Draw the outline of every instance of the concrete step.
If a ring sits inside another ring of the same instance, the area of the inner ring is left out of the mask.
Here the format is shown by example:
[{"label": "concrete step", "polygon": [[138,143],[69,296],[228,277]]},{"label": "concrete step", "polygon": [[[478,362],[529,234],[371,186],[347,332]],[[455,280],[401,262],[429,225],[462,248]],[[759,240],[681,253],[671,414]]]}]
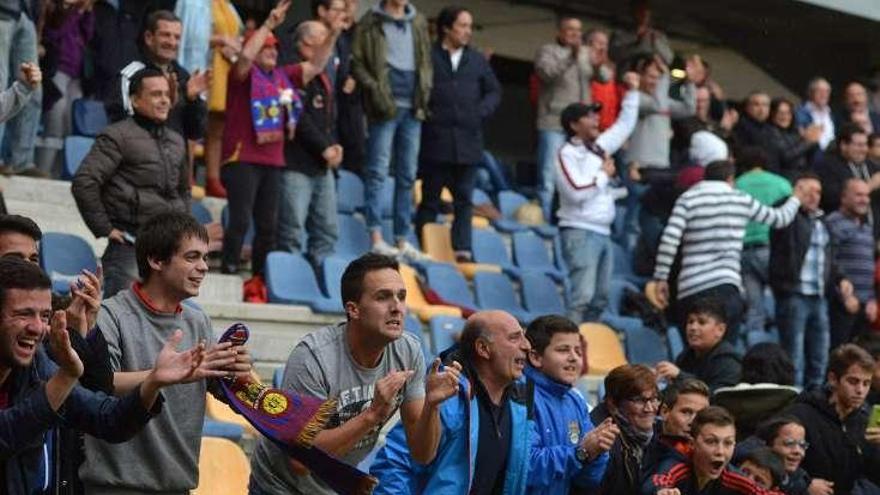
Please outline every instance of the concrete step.
[{"label": "concrete step", "polygon": [[2,186],[4,196],[6,200],[19,200],[44,205],[54,205],[70,207],[76,212],[76,205],[70,190],[71,183],[66,181],[33,178],[18,176],[0,178],[0,186]]},{"label": "concrete step", "polygon": [[237,275],[229,275],[217,273],[208,273],[201,286],[199,295],[197,301],[200,305],[204,302],[227,303],[238,303],[242,302],[243,296],[243,279]]}]

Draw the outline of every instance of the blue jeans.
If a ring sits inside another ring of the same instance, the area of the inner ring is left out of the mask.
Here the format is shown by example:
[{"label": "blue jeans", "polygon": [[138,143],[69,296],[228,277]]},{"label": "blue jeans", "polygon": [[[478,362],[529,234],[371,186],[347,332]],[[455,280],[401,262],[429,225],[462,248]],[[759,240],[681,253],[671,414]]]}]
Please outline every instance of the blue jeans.
[{"label": "blue jeans", "polygon": [[[41,115],[42,95],[41,85],[20,112],[0,127],[0,142],[2,142],[2,160],[17,172],[33,166],[35,143]],[[17,21],[7,20],[0,20],[0,47],[4,47],[0,52],[0,90],[5,89],[18,77],[20,64],[27,62],[38,63],[36,27],[28,16],[23,14]]]},{"label": "blue jeans", "polygon": [[782,346],[789,354],[795,366],[795,384],[806,389],[821,387],[825,380],[825,375],[830,349],[830,328],[827,302],[824,297],[793,294],[779,297],[776,302],[776,319],[780,334]]},{"label": "blue jeans", "polygon": [[747,247],[743,249],[741,261],[741,273],[745,294],[747,308],[745,322],[745,333],[765,330],[766,317],[764,303],[764,291],[768,284],[770,251],[768,245],[757,247]]},{"label": "blue jeans", "polygon": [[121,244],[110,240],[101,259],[104,279],[103,294],[104,299],[110,298],[118,292],[128,288],[135,281],[139,279],[135,248],[134,246],[127,244]]},{"label": "blue jeans", "polygon": [[561,233],[563,256],[568,267],[571,290],[571,296],[568,311],[569,318],[576,323],[587,321],[597,321],[608,304],[608,291],[613,271],[613,246],[610,236],[587,230],[574,228],[562,228]]},{"label": "blue jeans", "polygon": [[[330,170],[319,176],[310,176],[299,172],[287,170],[282,173],[278,227],[278,249],[293,252],[303,252],[303,246],[308,245],[305,254],[314,267],[320,267],[323,260],[333,252],[338,235],[335,182],[333,174]],[[302,241],[307,235],[307,243]]]},{"label": "blue jeans", "polygon": [[367,156],[364,172],[365,184],[366,219],[367,227],[372,231],[381,231],[382,205],[381,197],[383,183],[389,172],[390,164],[394,163],[395,188],[393,202],[393,233],[396,241],[403,241],[409,234],[411,229],[413,208],[412,190],[416,175],[421,133],[421,122],[417,120],[410,109],[399,109],[393,119],[370,124],[368,129]]},{"label": "blue jeans", "polygon": [[555,189],[555,169],[558,151],[565,142],[565,135],[562,131],[548,130],[538,130],[537,159],[537,170],[538,174],[537,195],[544,214],[545,220],[550,221],[553,196]]}]

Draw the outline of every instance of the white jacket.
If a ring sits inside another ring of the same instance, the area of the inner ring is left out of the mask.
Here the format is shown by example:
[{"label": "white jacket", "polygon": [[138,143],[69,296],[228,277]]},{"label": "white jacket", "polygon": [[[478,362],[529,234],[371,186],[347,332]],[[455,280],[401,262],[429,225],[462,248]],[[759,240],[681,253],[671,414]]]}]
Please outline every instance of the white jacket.
[{"label": "white jacket", "polygon": [[[590,230],[606,235],[610,235],[610,228],[615,216],[614,196],[609,185],[610,178],[601,168],[604,157],[589,150],[579,138],[572,137],[559,150],[555,176],[556,188],[559,195],[560,207],[557,212],[560,226]],[[596,144],[609,154],[613,154],[621,147],[631,134],[637,122],[639,98],[638,91],[629,90],[623,99],[621,111],[616,122],[596,139]]]}]

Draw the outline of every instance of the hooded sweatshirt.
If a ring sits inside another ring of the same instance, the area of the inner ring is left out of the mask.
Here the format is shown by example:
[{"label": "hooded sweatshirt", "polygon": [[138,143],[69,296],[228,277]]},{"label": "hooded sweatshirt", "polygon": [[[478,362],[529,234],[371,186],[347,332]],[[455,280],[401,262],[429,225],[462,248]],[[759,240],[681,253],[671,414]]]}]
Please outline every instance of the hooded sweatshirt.
[{"label": "hooded sweatshirt", "polygon": [[416,73],[416,64],[412,22],[416,15],[416,8],[411,4],[406,4],[403,18],[393,18],[383,7],[381,2],[373,6],[372,11],[384,19],[383,30],[387,44],[387,62],[389,66],[389,78],[393,97],[398,108],[411,108],[417,82]]}]

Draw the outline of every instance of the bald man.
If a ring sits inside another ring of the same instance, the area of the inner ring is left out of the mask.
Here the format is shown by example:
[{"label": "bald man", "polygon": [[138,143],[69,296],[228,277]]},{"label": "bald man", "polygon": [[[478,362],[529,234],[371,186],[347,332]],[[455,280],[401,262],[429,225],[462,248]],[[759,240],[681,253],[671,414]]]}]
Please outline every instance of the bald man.
[{"label": "bald man", "polygon": [[439,406],[442,429],[436,455],[430,463],[418,465],[412,462],[401,425],[397,425],[389,434],[370,471],[379,481],[375,495],[409,493],[413,487],[421,487],[421,493],[467,493],[473,495],[486,495],[494,493],[525,494],[529,460],[529,432],[534,425],[527,413],[532,399],[530,389],[522,379],[530,346],[522,328],[514,317],[504,311],[487,311],[474,314],[466,321],[458,347],[442,353],[443,363],[461,363],[463,370],[459,384],[459,392]]}]

